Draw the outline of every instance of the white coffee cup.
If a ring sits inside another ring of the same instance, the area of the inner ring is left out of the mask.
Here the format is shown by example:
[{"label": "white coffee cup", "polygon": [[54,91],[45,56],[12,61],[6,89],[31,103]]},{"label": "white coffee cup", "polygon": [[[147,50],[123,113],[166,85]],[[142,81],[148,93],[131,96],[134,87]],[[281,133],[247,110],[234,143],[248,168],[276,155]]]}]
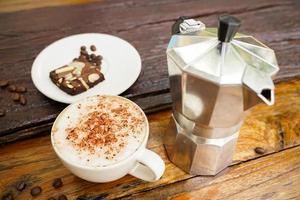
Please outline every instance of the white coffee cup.
[{"label": "white coffee cup", "polygon": [[[148,181],[156,181],[162,176],[165,169],[165,165],[163,161],[159,155],[147,149],[146,146],[149,134],[149,124],[146,116],[140,107],[139,108],[143,114],[145,118],[146,127],[146,131],[145,136],[139,147],[135,152],[124,159],[114,164],[106,166],[94,167],[80,165],[76,163],[73,163],[62,155],[59,150],[55,144],[53,136],[53,128],[60,119],[62,114],[66,111],[68,107],[59,114],[54,123],[52,128],[51,135],[51,140],[52,146],[57,155],[65,166],[75,175],[79,177],[88,181],[95,182],[107,182],[116,180],[128,174],[129,174],[143,180]],[[136,105],[135,103],[127,99],[126,100]],[[118,98],[126,99],[122,97],[118,97]]]}]

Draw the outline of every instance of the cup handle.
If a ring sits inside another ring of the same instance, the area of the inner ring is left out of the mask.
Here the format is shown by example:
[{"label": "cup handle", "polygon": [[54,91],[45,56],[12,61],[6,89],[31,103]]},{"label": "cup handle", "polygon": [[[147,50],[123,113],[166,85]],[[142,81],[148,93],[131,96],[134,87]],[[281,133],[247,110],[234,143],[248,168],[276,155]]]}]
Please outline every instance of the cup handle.
[{"label": "cup handle", "polygon": [[143,180],[151,182],[154,181],[158,180],[163,174],[165,169],[165,165],[164,162],[159,155],[147,149],[146,149],[138,156],[136,165],[134,167],[129,173],[131,175]]}]

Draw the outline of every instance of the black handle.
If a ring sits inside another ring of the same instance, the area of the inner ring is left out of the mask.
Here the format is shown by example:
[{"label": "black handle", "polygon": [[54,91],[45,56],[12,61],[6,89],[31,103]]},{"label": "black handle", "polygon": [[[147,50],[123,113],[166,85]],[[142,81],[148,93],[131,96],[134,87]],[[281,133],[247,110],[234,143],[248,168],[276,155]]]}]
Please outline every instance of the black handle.
[{"label": "black handle", "polygon": [[228,15],[221,15],[223,16],[219,16],[219,22],[218,33],[218,37],[219,41],[224,42],[230,42],[237,32],[241,24],[240,20],[232,16]]},{"label": "black handle", "polygon": [[175,34],[181,33],[180,32],[180,28],[179,28],[181,23],[185,20],[190,18],[185,16],[180,16],[172,26],[172,30],[170,31],[172,31],[172,35]]}]

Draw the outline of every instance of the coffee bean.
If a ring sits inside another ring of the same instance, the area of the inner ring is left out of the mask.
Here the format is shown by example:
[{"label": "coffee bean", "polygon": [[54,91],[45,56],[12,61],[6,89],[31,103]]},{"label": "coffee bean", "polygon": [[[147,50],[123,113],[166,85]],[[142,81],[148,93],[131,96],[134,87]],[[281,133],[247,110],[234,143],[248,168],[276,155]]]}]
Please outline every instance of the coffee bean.
[{"label": "coffee bean", "polygon": [[52,185],[54,188],[58,188],[63,186],[63,183],[61,178],[56,178],[55,180],[54,178]]},{"label": "coffee bean", "polygon": [[49,197],[48,200],[57,200],[53,197]]},{"label": "coffee bean", "polygon": [[10,92],[15,92],[16,90],[16,86],[14,85],[10,85],[9,84],[8,89]]},{"label": "coffee bean", "polygon": [[3,88],[9,85],[9,81],[7,80],[0,80],[0,87]]},{"label": "coffee bean", "polygon": [[20,100],[19,100],[21,105],[26,105],[27,101],[24,95],[20,95]]},{"label": "coffee bean", "polygon": [[37,186],[31,189],[31,194],[32,196],[36,196],[40,194],[42,192],[42,188],[39,186]]},{"label": "coffee bean", "polygon": [[96,55],[95,54],[91,54],[90,56],[93,61],[96,57]]},{"label": "coffee bean", "polygon": [[16,189],[19,191],[21,191],[25,189],[26,187],[26,182],[25,181],[21,181],[16,185]]},{"label": "coffee bean", "polygon": [[86,46],[81,46],[80,49],[81,51],[85,51],[86,50]]},{"label": "coffee bean", "polygon": [[22,86],[17,86],[16,88],[16,92],[23,93],[27,91],[27,88]]},{"label": "coffee bean", "polygon": [[63,194],[59,196],[58,199],[59,200],[68,200],[68,198],[66,197],[67,196]]},{"label": "coffee bean", "polygon": [[97,50],[95,45],[91,45],[90,47],[91,51],[96,51]]},{"label": "coffee bean", "polygon": [[257,147],[253,150],[258,154],[261,155],[265,153],[265,149],[261,147]]},{"label": "coffee bean", "polygon": [[96,59],[101,61],[103,58],[101,55],[97,55],[99,56],[96,56]]},{"label": "coffee bean", "polygon": [[1,117],[5,116],[6,112],[5,110],[0,108],[0,117]]},{"label": "coffee bean", "polygon": [[20,100],[20,94],[16,93],[12,93],[11,99],[12,97],[13,101],[17,101],[16,102]]},{"label": "coffee bean", "polygon": [[3,197],[2,195],[2,200],[14,200],[13,195],[10,193],[5,194]]}]

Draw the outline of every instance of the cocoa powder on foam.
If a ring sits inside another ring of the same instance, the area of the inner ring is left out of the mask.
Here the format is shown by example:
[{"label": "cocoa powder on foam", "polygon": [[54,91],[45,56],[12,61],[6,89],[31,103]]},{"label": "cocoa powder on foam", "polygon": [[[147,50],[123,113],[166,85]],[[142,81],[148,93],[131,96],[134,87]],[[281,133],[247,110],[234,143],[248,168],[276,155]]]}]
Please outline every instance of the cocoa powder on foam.
[{"label": "cocoa powder on foam", "polygon": [[[70,141],[78,151],[86,151],[91,154],[95,154],[96,148],[105,149],[105,158],[110,160],[114,158],[127,144],[127,139],[128,135],[132,135],[137,134],[141,132],[141,127],[145,124],[145,120],[143,116],[136,107],[134,113],[127,108],[131,106],[129,102],[124,103],[124,102],[117,107],[112,108],[113,101],[109,102],[101,103],[101,99],[96,106],[90,106],[88,109],[93,110],[81,118],[79,122],[78,126],[71,128],[66,128],[67,137],[66,139]],[[78,104],[78,109],[80,109],[82,105]]]}]

